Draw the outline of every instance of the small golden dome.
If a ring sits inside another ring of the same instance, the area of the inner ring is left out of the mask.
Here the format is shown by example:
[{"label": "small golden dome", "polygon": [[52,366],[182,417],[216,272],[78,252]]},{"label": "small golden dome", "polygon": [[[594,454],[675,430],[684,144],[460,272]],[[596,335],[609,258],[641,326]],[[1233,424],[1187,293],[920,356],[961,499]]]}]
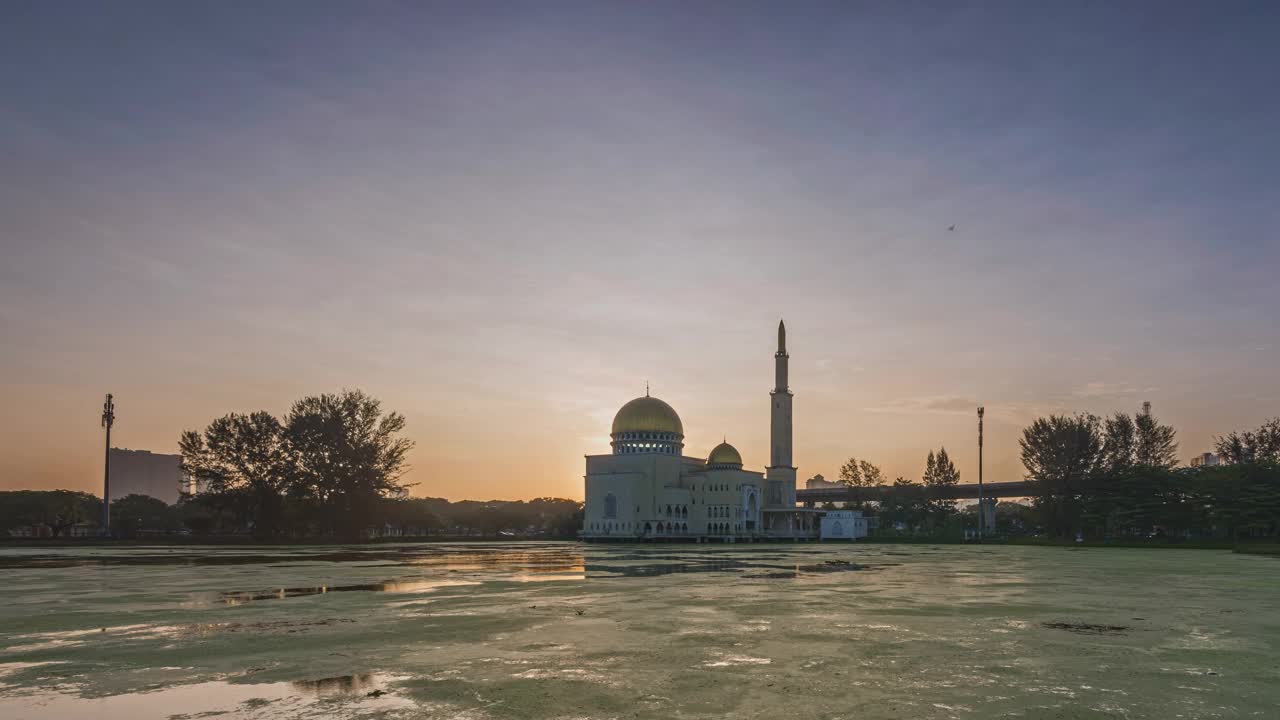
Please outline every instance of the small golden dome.
[{"label": "small golden dome", "polygon": [[648,432],[671,433],[683,436],[683,428],[681,420],[675,410],[665,402],[657,398],[646,395],[635,399],[625,404],[616,414],[612,426],[612,434],[628,432]]},{"label": "small golden dome", "polygon": [[714,448],[710,453],[707,460],[707,465],[736,465],[741,466],[743,463],[740,453],[731,445],[726,442],[723,442]]}]

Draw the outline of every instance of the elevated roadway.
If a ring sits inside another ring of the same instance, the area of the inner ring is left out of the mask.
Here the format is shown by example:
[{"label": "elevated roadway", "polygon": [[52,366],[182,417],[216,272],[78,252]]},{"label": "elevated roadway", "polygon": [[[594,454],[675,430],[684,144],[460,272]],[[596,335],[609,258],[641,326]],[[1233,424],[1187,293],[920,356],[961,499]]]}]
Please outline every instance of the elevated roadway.
[{"label": "elevated roadway", "polygon": [[[901,492],[890,484],[870,487],[851,487],[809,488],[797,490],[797,501],[807,503],[881,501]],[[1024,481],[982,483],[982,496],[999,498],[1026,497],[1033,494],[1028,482]],[[979,485],[974,484],[957,484],[939,492],[930,492],[930,497],[938,499],[977,499]]]}]

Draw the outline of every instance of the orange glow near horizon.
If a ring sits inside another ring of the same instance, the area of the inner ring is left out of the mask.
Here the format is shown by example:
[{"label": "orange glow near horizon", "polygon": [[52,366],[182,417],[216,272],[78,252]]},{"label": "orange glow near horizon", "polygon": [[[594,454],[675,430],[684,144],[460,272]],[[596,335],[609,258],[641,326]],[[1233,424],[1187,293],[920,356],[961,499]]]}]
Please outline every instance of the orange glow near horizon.
[{"label": "orange glow near horizon", "polygon": [[[464,499],[529,499],[543,495],[582,499],[583,455],[609,452],[609,426],[616,408],[643,392],[643,377],[656,378],[652,392],[677,408],[686,428],[686,455],[702,457],[725,436],[740,450],[749,469],[761,470],[767,461],[768,395],[772,371],[771,322],[761,317],[755,342],[718,342],[699,349],[699,357],[722,372],[700,370],[688,354],[662,373],[663,348],[649,342],[618,353],[633,362],[606,368],[603,353],[555,374],[544,358],[490,377],[492,384],[478,382],[480,372],[474,369],[466,381],[431,389],[404,378],[416,390],[396,392],[394,377],[359,385],[408,418],[407,433],[416,443],[407,477],[414,495]],[[976,397],[938,394],[902,397],[921,377],[909,369],[884,368],[873,383],[866,369],[851,367],[851,358],[838,358],[832,343],[800,320],[791,320],[792,388],[796,395],[796,457],[802,479],[819,473],[832,480],[845,459],[853,454],[881,465],[888,477],[919,478],[928,450],[946,445],[967,483],[976,481]],[[77,393],[40,388],[11,388],[16,405],[39,409],[16,423],[7,415],[2,433],[20,441],[4,453],[6,488],[68,488],[100,493],[102,436],[95,414],[102,399],[86,386]],[[299,378],[217,391],[203,384],[186,391],[149,387],[149,373],[137,371],[128,382],[116,382],[117,419],[113,445],[172,454],[180,430],[201,427],[218,414],[266,409],[281,416],[295,396],[337,388],[305,388]],[[1025,423],[1041,412],[1135,410],[1144,395],[1086,385],[1066,395],[1075,402],[1002,405],[987,398],[985,480],[996,481],[1021,478],[1016,439]],[[1204,424],[1198,441],[1181,425],[1184,458],[1207,446],[1212,426]],[[1177,425],[1183,413],[1169,404],[1155,406],[1160,417]],[[635,380],[609,382],[627,374]]]}]

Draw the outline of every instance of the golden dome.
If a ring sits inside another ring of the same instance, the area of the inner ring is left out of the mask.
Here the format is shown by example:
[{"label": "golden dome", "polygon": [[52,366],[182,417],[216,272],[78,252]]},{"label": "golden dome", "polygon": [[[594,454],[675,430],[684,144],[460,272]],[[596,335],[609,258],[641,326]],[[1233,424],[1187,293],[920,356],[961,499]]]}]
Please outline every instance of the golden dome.
[{"label": "golden dome", "polygon": [[710,453],[707,460],[707,465],[737,465],[741,466],[743,463],[740,453],[731,445],[726,442],[723,442],[714,448]]},{"label": "golden dome", "polygon": [[628,432],[648,432],[673,433],[683,436],[683,427],[677,412],[669,405],[660,399],[646,395],[635,399],[625,404],[616,414],[612,426],[612,434]]}]

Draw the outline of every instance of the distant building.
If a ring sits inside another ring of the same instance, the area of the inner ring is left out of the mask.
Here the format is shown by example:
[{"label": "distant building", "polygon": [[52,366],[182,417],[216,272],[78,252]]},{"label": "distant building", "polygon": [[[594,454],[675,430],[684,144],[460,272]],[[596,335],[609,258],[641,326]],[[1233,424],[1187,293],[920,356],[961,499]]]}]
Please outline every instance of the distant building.
[{"label": "distant building", "polygon": [[182,490],[189,487],[181,469],[181,456],[153,453],[149,451],[112,448],[110,452],[110,489],[111,501],[131,494],[146,495],[163,501],[168,504],[176,504]]},{"label": "distant building", "polygon": [[820,474],[818,474],[806,481],[806,489],[813,489],[836,488],[844,486],[840,483],[828,481]]},{"label": "distant building", "polygon": [[1224,464],[1221,457],[1213,453],[1206,452],[1192,458],[1190,462],[1190,467],[1206,467]]}]

